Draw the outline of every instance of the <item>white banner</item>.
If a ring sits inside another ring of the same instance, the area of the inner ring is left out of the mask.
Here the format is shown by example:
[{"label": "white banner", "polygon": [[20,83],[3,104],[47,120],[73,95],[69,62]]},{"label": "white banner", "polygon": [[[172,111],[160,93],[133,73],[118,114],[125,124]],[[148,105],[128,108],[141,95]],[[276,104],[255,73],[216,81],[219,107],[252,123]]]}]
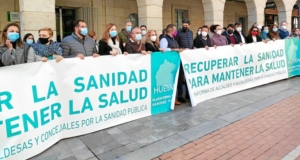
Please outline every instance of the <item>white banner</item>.
[{"label": "white banner", "polygon": [[[137,54],[125,56],[101,56],[97,58],[85,58],[83,61],[78,58],[65,59],[58,63],[51,61],[44,63],[40,62],[1,68],[0,73],[1,82],[0,87],[0,129],[2,132],[0,135],[0,159],[27,159],[43,151],[61,139],[89,133],[154,114],[169,111],[174,107],[174,102],[171,101],[176,92],[176,88],[163,93],[158,88],[162,85],[171,86],[167,83],[176,83],[176,75],[179,65],[179,57],[178,53],[153,53],[153,55],[143,55]],[[154,64],[151,59],[154,55],[160,57],[161,61]],[[161,97],[170,97],[164,99],[164,106],[160,105]],[[161,71],[168,71],[167,77]],[[163,81],[159,81],[164,78],[167,78],[168,82]],[[151,69],[151,65],[155,65],[156,69]],[[155,93],[160,91],[160,96]],[[167,56],[172,57],[171,61]]]},{"label": "white banner", "polygon": [[215,48],[209,48],[209,50],[204,49],[190,50],[185,51],[180,54],[187,82],[192,105],[195,106],[199,103],[206,100],[243,90],[282,79],[288,78],[287,66],[285,48],[285,41],[279,39],[278,41],[265,43],[256,43],[240,45],[219,47]]}]

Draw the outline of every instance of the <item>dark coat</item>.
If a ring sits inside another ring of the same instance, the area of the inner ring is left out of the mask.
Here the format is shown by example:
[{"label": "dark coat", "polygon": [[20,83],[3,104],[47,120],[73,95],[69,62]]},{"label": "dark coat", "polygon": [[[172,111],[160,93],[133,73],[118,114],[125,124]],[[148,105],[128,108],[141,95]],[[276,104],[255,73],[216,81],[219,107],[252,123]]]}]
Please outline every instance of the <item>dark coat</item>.
[{"label": "dark coat", "polygon": [[207,40],[204,40],[201,34],[199,35],[194,39],[193,43],[194,47],[199,48],[205,48],[206,44],[205,46],[206,42],[208,47],[213,47],[211,45],[209,36],[207,36]]},{"label": "dark coat", "polygon": [[[253,43],[253,39],[252,36],[248,36],[245,38],[246,42],[247,43]],[[257,42],[261,42],[262,40],[263,39],[259,36],[256,36],[257,40]]]},{"label": "dark coat", "polygon": [[[112,49],[105,41],[101,40],[99,42],[99,52],[97,52],[101,55],[110,55],[110,51],[112,51]],[[122,40],[120,38],[119,43],[119,47],[121,50],[123,54],[124,50],[124,49]],[[116,43],[115,38],[112,38],[112,40],[115,46]]]}]

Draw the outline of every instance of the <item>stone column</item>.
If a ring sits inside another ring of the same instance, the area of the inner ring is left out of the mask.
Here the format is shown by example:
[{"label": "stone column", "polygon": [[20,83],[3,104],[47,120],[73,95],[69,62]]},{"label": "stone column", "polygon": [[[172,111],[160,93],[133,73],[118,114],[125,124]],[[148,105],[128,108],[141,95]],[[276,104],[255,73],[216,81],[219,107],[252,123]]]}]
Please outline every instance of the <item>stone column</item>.
[{"label": "stone column", "polygon": [[260,25],[264,26],[264,22],[265,16],[264,11],[266,4],[267,0],[245,0],[247,8],[248,14],[248,28],[250,28],[254,23],[258,23]]},{"label": "stone column", "polygon": [[292,20],[292,13],[293,7],[296,2],[296,0],[274,0],[274,1],[276,4],[278,12],[278,26],[280,27],[282,21],[286,21],[288,24],[288,30],[291,31],[292,25],[291,18]]},{"label": "stone column", "polygon": [[162,32],[163,25],[162,22],[162,12],[163,0],[137,0],[138,10],[139,25],[146,25],[147,27],[147,29],[153,29],[157,31],[158,35]]},{"label": "stone column", "polygon": [[203,24],[209,25],[216,24],[223,25],[224,11],[225,4],[226,0],[202,0],[204,11],[205,23]]},{"label": "stone column", "polygon": [[31,33],[35,36],[34,37],[36,41],[38,38],[38,30],[45,27],[49,27],[53,29],[54,31],[53,40],[56,40],[56,27],[55,6],[55,0],[19,0],[20,12],[20,19],[21,35],[23,40],[23,36],[27,33]]}]

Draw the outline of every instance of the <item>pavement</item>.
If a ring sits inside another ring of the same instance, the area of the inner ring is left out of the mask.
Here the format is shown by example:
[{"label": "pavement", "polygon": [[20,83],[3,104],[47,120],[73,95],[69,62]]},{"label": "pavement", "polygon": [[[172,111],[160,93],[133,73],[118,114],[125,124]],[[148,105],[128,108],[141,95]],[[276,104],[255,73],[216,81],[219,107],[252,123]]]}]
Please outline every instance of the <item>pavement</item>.
[{"label": "pavement", "polygon": [[[189,103],[183,105],[177,106],[174,111],[143,118],[89,134],[62,140],[57,143],[42,153],[29,160],[109,160],[115,159],[120,160],[139,160],[162,159],[242,159],[247,157],[250,159],[258,158],[263,159],[267,156],[274,159],[278,158],[295,159],[299,151],[297,147],[300,143],[299,134],[300,122],[299,117],[300,101],[300,77],[296,77],[276,82],[243,91],[209,100],[201,103],[195,107],[191,107]],[[253,147],[254,144],[259,144],[260,146]],[[251,151],[247,149],[251,147]]]}]

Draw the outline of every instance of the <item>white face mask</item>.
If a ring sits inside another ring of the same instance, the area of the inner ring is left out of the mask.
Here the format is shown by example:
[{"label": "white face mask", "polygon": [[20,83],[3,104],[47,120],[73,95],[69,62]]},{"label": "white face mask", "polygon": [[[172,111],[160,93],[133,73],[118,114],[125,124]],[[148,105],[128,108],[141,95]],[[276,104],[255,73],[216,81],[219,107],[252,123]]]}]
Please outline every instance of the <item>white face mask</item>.
[{"label": "white face mask", "polygon": [[198,35],[202,34],[201,33],[201,31],[198,31]]},{"label": "white face mask", "polygon": [[151,36],[150,39],[152,42],[155,42],[157,37],[155,36]]},{"label": "white face mask", "polygon": [[243,31],[242,30],[241,26],[240,28],[239,26],[236,30],[239,32]]},{"label": "white face mask", "polygon": [[286,30],[287,28],[287,26],[282,26],[282,29]]},{"label": "white face mask", "polygon": [[147,30],[146,32],[146,30],[142,30],[141,32],[143,36],[146,35]]},{"label": "white face mask", "polygon": [[201,33],[203,37],[206,37],[207,36],[207,32],[204,31]]},{"label": "white face mask", "polygon": [[217,34],[221,35],[222,34],[222,30],[218,30],[217,33]]}]

